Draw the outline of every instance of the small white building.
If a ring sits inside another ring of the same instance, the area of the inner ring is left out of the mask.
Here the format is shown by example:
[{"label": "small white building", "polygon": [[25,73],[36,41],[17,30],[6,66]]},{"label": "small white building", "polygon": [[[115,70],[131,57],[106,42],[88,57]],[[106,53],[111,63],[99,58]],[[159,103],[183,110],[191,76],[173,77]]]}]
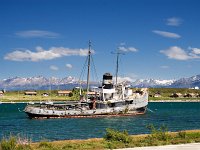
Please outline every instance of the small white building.
[{"label": "small white building", "polygon": [[61,90],[63,91],[59,91],[57,92],[58,96],[69,96],[70,92],[71,93],[73,92],[69,90]]},{"label": "small white building", "polygon": [[35,96],[37,95],[37,92],[35,91],[26,91],[25,90],[24,95]]},{"label": "small white building", "polygon": [[194,89],[199,90],[199,87],[197,86],[193,87],[188,89]]}]

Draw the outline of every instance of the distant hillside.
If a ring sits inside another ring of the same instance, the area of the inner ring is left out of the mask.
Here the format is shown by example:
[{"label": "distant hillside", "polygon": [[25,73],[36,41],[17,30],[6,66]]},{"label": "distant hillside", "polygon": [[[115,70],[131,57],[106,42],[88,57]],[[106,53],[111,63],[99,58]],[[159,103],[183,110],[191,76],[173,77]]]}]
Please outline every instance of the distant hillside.
[{"label": "distant hillside", "polygon": [[132,87],[142,87],[140,88],[147,87],[167,87],[172,85],[175,81],[173,80],[164,80],[150,79],[144,79],[146,80],[141,79],[140,80],[136,80],[136,81],[131,83]]},{"label": "distant hillside", "polygon": [[193,76],[188,78],[182,78],[178,80],[176,80],[172,85],[171,83],[170,87],[179,88],[191,88],[196,86],[200,87],[200,75],[195,75],[197,76]]},{"label": "distant hillside", "polygon": [[134,82],[132,84],[133,87],[155,87],[159,88],[163,87],[170,88],[189,88],[200,87],[200,75],[195,75],[197,76],[193,76],[188,78],[183,78],[176,80],[159,80],[155,79],[143,80],[137,80]]},{"label": "distant hillside", "polygon": [[[60,78],[62,79],[53,77],[51,78],[46,78],[42,76],[38,76],[36,77],[27,77],[29,78],[16,77],[0,80],[0,89],[13,90],[29,90],[29,89],[33,90],[38,90],[57,89],[71,89],[77,86],[79,86],[79,82],[76,78],[69,76],[70,77]],[[182,78],[178,80],[168,80],[148,79],[139,79],[133,82],[127,81],[127,84],[129,84],[133,87],[141,87],[168,88],[193,88],[197,86],[200,87],[200,75],[196,75],[188,78]],[[86,83],[87,82],[82,81],[82,86],[85,87]],[[92,85],[97,85],[97,82],[93,82]]]},{"label": "distant hillside", "polygon": [[39,77],[29,77],[27,78],[15,77],[2,80],[0,80],[0,87],[1,89],[12,90],[23,90],[32,89],[39,90],[54,89],[70,89],[76,85],[78,85],[78,81],[77,79],[70,76],[65,78],[60,79],[58,78],[53,77],[51,78],[46,78],[42,76],[37,76]]}]

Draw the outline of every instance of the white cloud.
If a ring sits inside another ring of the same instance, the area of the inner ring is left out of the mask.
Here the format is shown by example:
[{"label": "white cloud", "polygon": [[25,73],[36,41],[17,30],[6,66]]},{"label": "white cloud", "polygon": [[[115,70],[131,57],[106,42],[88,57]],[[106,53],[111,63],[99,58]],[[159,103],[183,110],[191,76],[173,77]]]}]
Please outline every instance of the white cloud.
[{"label": "white cloud", "polygon": [[119,46],[121,47],[118,47],[120,51],[129,52],[137,52],[139,50],[135,49],[137,48],[131,47]]},{"label": "white cloud", "polygon": [[[37,48],[36,46],[36,51],[25,50],[19,49],[5,55],[4,58],[4,59],[14,61],[32,61],[37,62],[35,61],[49,60],[66,56],[87,56],[88,52],[88,49],[73,49],[61,47],[52,47],[48,50],[43,49],[43,48],[38,46]],[[93,49],[92,52],[93,53],[94,53]]]},{"label": "white cloud", "polygon": [[[118,77],[118,83],[127,82],[133,82],[135,80],[133,79],[132,78],[127,76],[128,77]],[[115,78],[117,77],[113,77],[114,83],[116,81]]]},{"label": "white cloud", "polygon": [[53,65],[52,66],[51,64],[50,69],[56,71],[59,69],[57,66]]},{"label": "white cloud", "polygon": [[181,36],[175,33],[163,31],[157,30],[153,30],[152,32],[161,36],[169,38],[173,38],[176,39],[181,38]]},{"label": "white cloud", "polygon": [[192,50],[193,55],[194,54],[198,54],[196,55],[200,54],[200,48],[195,48],[189,47],[188,49]]},{"label": "white cloud", "polygon": [[166,24],[170,26],[178,26],[182,23],[182,19],[174,17],[170,18],[169,19],[168,17],[167,22]]},{"label": "white cloud", "polygon": [[66,66],[68,69],[72,69],[73,66],[70,64],[66,64]]},{"label": "white cloud", "polygon": [[183,49],[179,47],[175,46],[171,47],[165,50],[161,50],[160,52],[167,56],[169,59],[184,60],[195,59],[200,58],[200,56],[196,54],[192,51],[190,52],[186,51]]},{"label": "white cloud", "polygon": [[121,42],[119,47],[118,48],[119,51],[128,52],[136,52],[139,50],[134,47],[130,46],[131,47],[126,46],[126,43],[125,42]]},{"label": "white cloud", "polygon": [[15,33],[15,35],[19,36],[17,37],[30,38],[39,38],[37,37],[42,38],[56,38],[60,36],[58,33],[48,31],[38,30],[29,30],[27,31],[20,31]]}]

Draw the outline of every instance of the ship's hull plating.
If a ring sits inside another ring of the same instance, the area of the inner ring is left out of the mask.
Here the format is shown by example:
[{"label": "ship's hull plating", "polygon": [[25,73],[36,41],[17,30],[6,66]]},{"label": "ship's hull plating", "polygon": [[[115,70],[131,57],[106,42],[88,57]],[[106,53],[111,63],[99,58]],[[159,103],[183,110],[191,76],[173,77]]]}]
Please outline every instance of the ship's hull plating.
[{"label": "ship's hull plating", "polygon": [[75,118],[84,118],[89,117],[87,118],[97,117],[101,117],[120,116],[127,116],[134,115],[143,114],[147,111],[146,110],[148,103],[147,94],[146,96],[139,99],[135,99],[131,104],[126,104],[119,106],[111,106],[107,105],[106,108],[87,108],[87,109],[84,107],[65,109],[53,109],[55,108],[54,105],[51,105],[51,107],[45,107],[30,105],[26,106],[25,110],[24,110],[30,118]]},{"label": "ship's hull plating", "polygon": [[[115,113],[99,114],[90,114],[86,115],[82,114],[78,115],[64,115],[48,114],[50,115],[44,114],[38,114],[26,112],[26,114],[30,117],[28,118],[35,119],[43,119],[58,118],[94,118],[107,117],[128,116],[141,115],[145,113],[146,112],[146,108],[148,107],[143,107],[141,108],[139,109],[141,110],[137,110],[126,113]],[[142,110],[144,111],[141,111]]]}]

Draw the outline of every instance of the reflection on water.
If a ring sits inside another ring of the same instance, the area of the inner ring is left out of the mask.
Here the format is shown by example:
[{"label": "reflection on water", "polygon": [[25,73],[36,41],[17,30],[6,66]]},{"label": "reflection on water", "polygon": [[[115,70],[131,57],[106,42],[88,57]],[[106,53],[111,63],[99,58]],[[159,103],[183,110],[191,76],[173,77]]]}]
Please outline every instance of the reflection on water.
[{"label": "reflection on water", "polygon": [[174,103],[149,103],[147,113],[144,115],[133,116],[119,117],[95,118],[72,118],[56,119],[34,120],[30,120],[24,112],[20,112],[19,110],[23,110],[26,104],[0,104],[0,140],[3,136],[14,135],[19,134],[24,135],[30,138],[34,141],[38,141],[43,139],[52,140],[75,139],[85,139],[95,137],[103,137],[106,128],[114,128],[120,130],[127,130],[131,134],[140,134],[149,132],[146,126],[149,124],[154,124],[155,126],[159,126],[163,124],[167,126],[170,131],[184,130],[189,129],[200,129],[200,103],[186,103],[176,102]]}]

